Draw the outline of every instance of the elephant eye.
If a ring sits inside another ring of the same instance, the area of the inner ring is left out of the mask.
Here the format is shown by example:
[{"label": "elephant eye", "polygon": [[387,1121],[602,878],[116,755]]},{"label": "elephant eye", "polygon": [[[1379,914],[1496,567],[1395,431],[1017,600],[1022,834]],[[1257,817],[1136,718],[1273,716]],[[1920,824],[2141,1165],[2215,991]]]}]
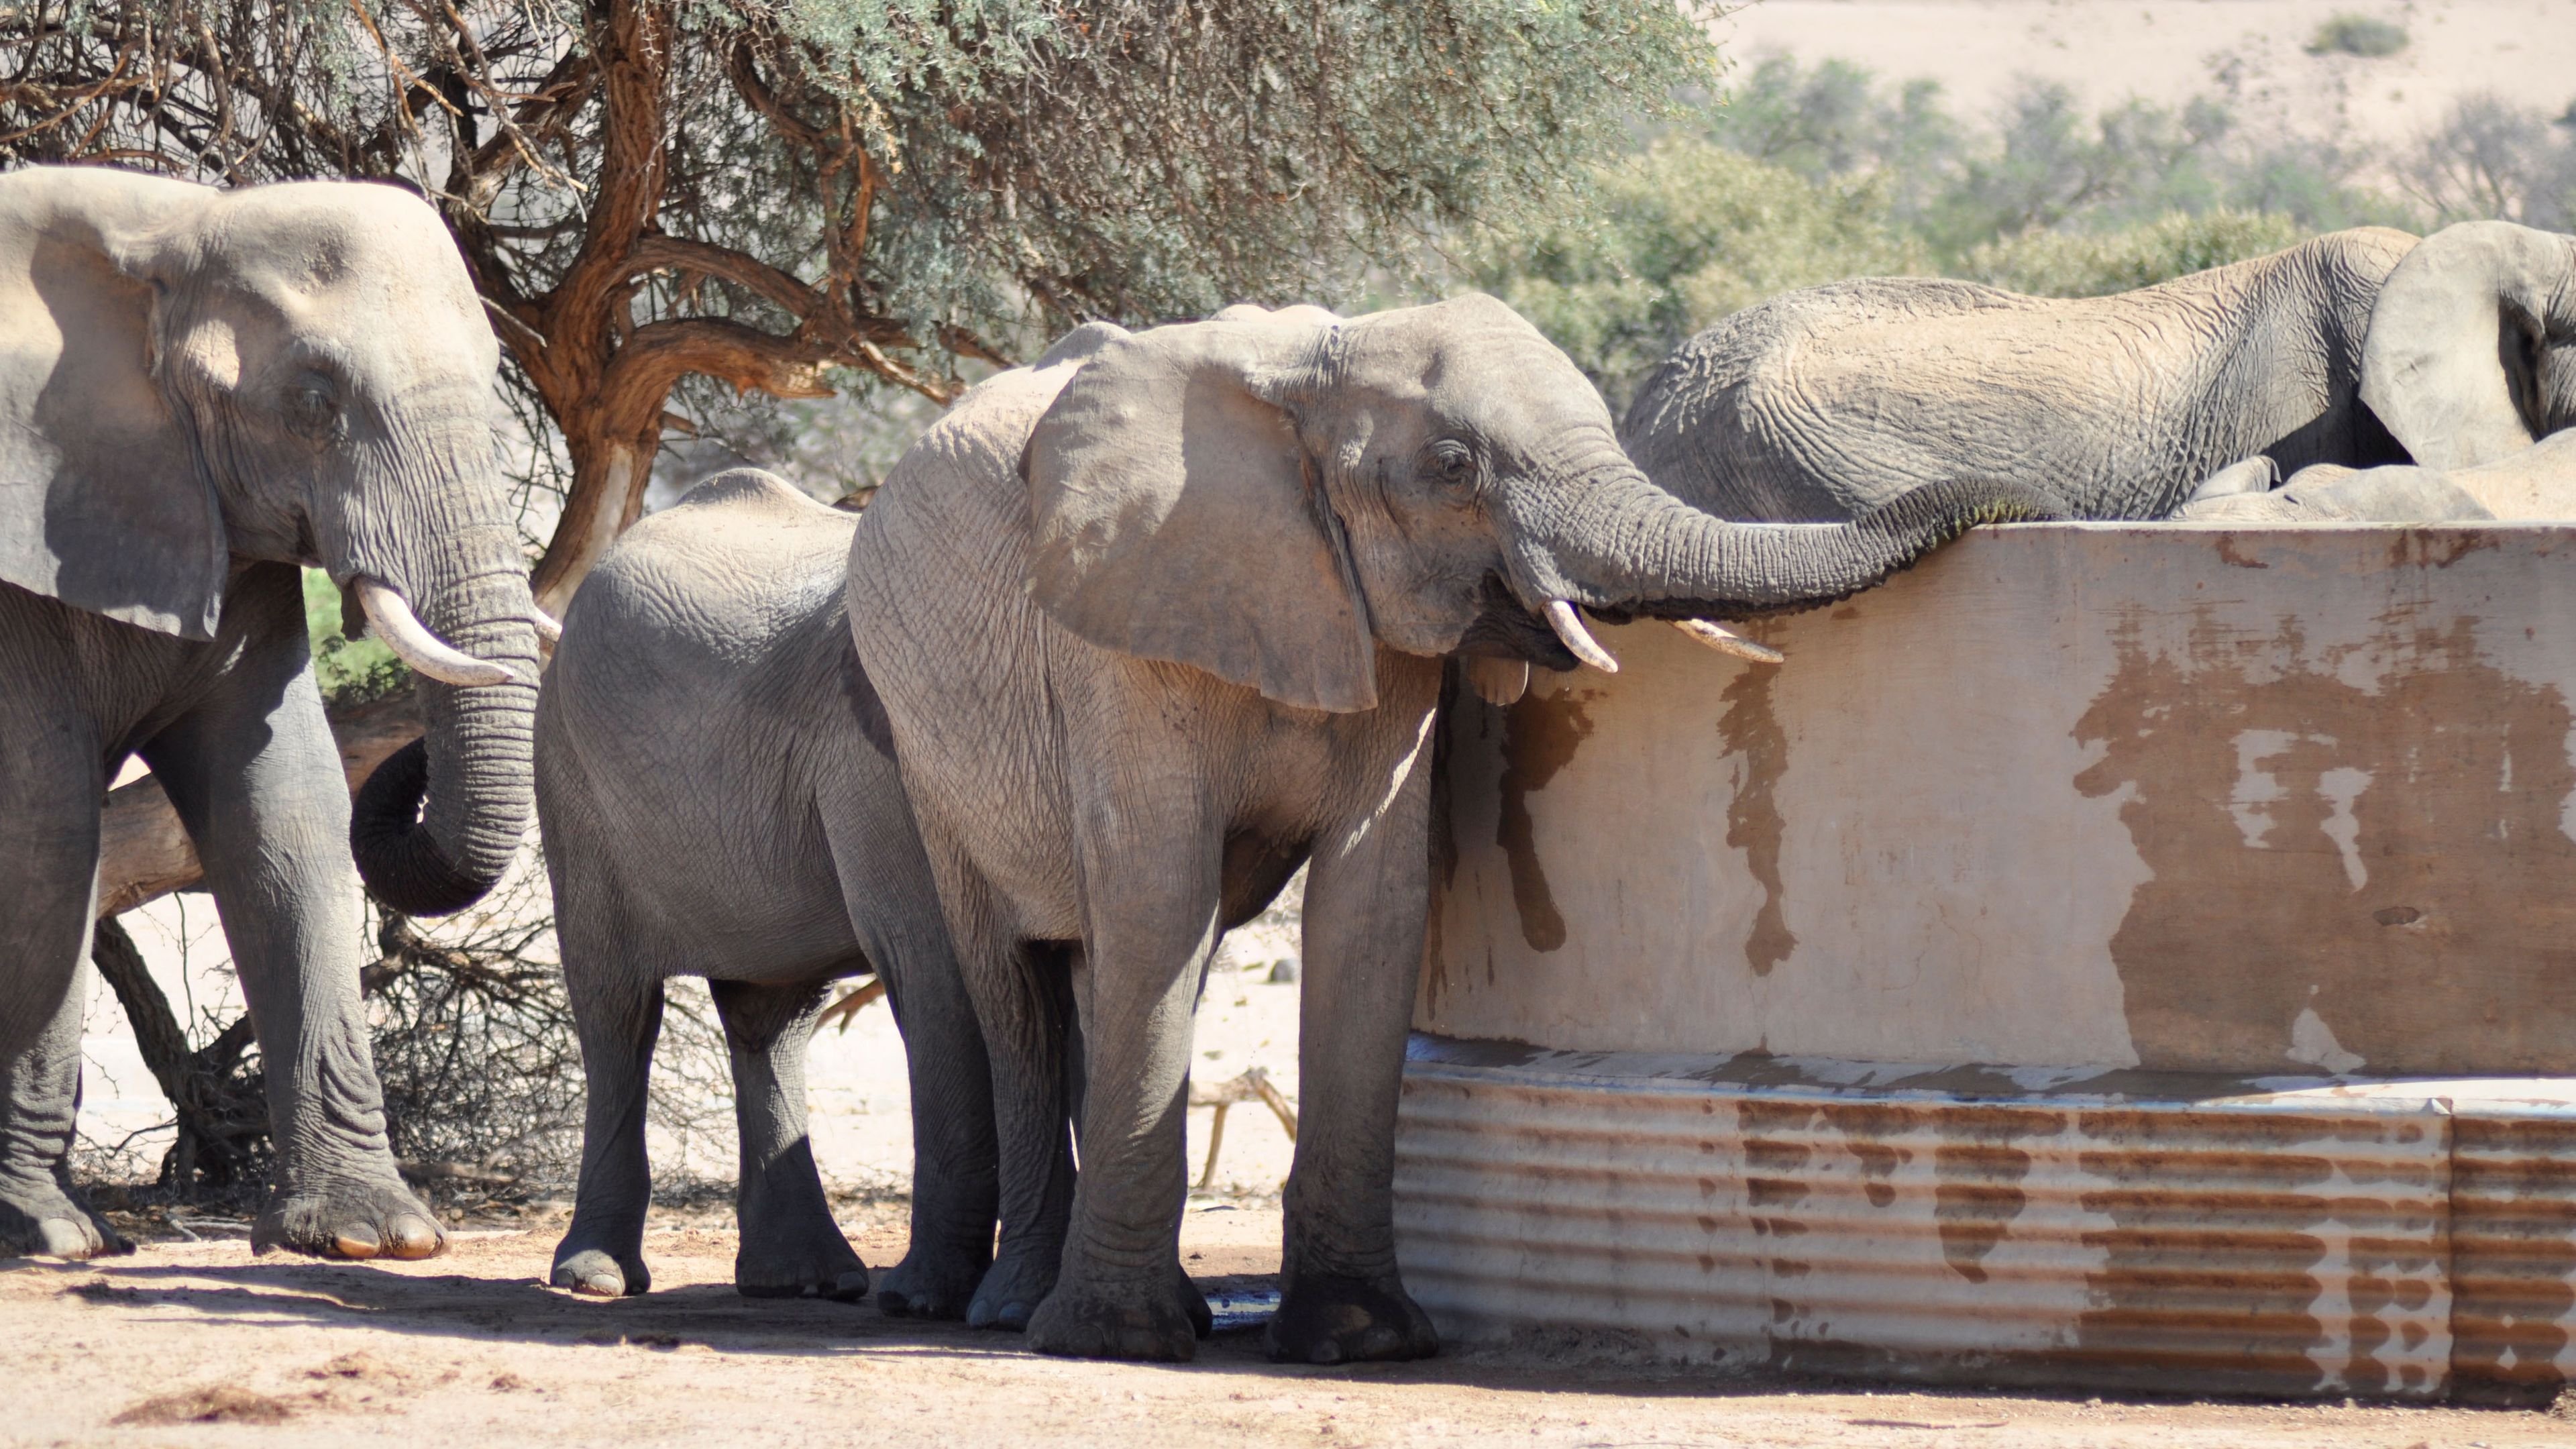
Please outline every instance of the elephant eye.
[{"label": "elephant eye", "polygon": [[298,435],[314,441],[325,441],[337,435],[340,424],[340,410],[331,390],[322,382],[308,379],[291,384],[286,390],[283,400],[283,412],[288,427]]},{"label": "elephant eye", "polygon": [[1433,444],[1426,452],[1423,471],[1428,480],[1444,488],[1460,491],[1471,491],[1477,481],[1478,469],[1473,451],[1463,442],[1445,439]]}]

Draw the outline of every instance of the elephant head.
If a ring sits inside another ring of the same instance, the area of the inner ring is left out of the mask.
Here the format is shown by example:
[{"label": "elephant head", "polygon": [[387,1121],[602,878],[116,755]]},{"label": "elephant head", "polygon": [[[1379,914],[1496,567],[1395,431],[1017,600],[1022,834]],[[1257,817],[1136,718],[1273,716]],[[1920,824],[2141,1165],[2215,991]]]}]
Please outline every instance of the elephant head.
[{"label": "elephant head", "polygon": [[212,639],[236,559],[320,566],[362,603],[377,633],[421,675],[426,742],[388,766],[394,778],[352,829],[361,873],[388,904],[416,914],[457,910],[487,890],[513,855],[530,810],[530,745],[539,618],[529,594],[493,435],[498,348],[452,240],[427,204],[390,186],[298,182],[227,191],[99,168],[33,168],[0,179],[0,273],[0,580],[139,627],[193,640]]},{"label": "elephant head", "polygon": [[2454,224],[2422,241],[2401,260],[2376,296],[2364,347],[2360,396],[2420,466],[2448,471],[2493,463],[2576,421],[2576,239],[2498,220]]},{"label": "elephant head", "polygon": [[1606,404],[1569,358],[1500,301],[1476,295],[1346,321],[1309,307],[1268,314],[1238,307],[1210,320],[1101,339],[1037,424],[1023,458],[1035,523],[1032,595],[1060,624],[1101,647],[1190,664],[1294,706],[1347,712],[1374,706],[1377,646],[1432,657],[1456,652],[1571,670],[1580,661],[1615,669],[1576,611],[1705,620],[1827,601],[1865,588],[1976,521],[2059,516],[2051,501],[1995,484],[1924,488],[1856,524],[1736,524],[1697,511],[1650,483],[1619,448]]}]

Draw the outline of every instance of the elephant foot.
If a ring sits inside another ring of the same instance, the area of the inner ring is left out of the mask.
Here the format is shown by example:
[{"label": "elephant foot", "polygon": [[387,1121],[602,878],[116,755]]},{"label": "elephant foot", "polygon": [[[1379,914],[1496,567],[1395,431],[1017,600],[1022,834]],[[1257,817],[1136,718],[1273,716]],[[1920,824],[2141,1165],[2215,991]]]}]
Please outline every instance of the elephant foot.
[{"label": "elephant foot", "polygon": [[1430,1357],[1438,1351],[1438,1336],[1427,1316],[1391,1274],[1383,1279],[1301,1274],[1288,1285],[1268,1332],[1267,1345],[1273,1361],[1315,1364],[1406,1360]]},{"label": "elephant foot", "polygon": [[579,1246],[569,1237],[557,1247],[550,1276],[551,1284],[579,1295],[611,1299],[650,1291],[650,1271],[637,1251],[622,1256],[600,1248]]},{"label": "elephant foot", "polygon": [[60,1188],[48,1182],[31,1191],[0,1190],[0,1257],[34,1255],[79,1260],[134,1252],[134,1244]]},{"label": "elephant foot", "polygon": [[1184,1314],[1192,1323],[1195,1338],[1203,1340],[1212,1336],[1214,1329],[1213,1313],[1205,1297],[1180,1263],[1176,1259],[1172,1265],[1175,1279],[1175,1294]]},{"label": "elephant foot", "polygon": [[1006,1242],[990,1268],[984,1272],[964,1315],[969,1327],[1016,1332],[1026,1331],[1037,1311],[1057,1286],[1063,1245],[1050,1240],[1038,1242]]},{"label": "elephant foot", "polygon": [[749,1298],[819,1298],[854,1303],[866,1298],[871,1285],[865,1265],[827,1216],[815,1223],[786,1231],[759,1224],[745,1225],[735,1264],[737,1292]]},{"label": "elephant foot", "polygon": [[317,1256],[357,1260],[379,1258],[414,1260],[435,1256],[446,1249],[446,1240],[430,1209],[401,1182],[354,1180],[310,1188],[289,1183],[276,1191],[252,1228],[252,1251],[263,1254],[279,1248]]},{"label": "elephant foot", "polygon": [[1036,1351],[1058,1356],[1180,1362],[1194,1358],[1199,1331],[1167,1272],[1131,1282],[1060,1282],[1030,1319],[1026,1329],[1029,1346]]},{"label": "elephant foot", "polygon": [[877,1277],[876,1296],[880,1312],[889,1317],[953,1321],[968,1317],[970,1303],[990,1265],[984,1256],[971,1251],[928,1247],[916,1241],[901,1261]]}]

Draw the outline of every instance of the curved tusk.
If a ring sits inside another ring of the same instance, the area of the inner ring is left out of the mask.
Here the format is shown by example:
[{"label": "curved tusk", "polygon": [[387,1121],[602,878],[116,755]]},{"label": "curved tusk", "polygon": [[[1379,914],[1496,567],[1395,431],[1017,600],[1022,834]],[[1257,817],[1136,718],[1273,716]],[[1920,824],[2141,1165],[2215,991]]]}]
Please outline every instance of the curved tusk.
[{"label": "curved tusk", "polygon": [[531,604],[529,616],[540,638],[549,645],[559,644],[563,636],[563,627],[560,621],[541,607]]},{"label": "curved tusk", "polygon": [[370,633],[386,644],[391,651],[418,674],[452,685],[466,687],[525,681],[508,666],[472,657],[443,642],[423,624],[399,591],[369,576],[357,575],[352,583],[370,626]]},{"label": "curved tusk", "polygon": [[1697,642],[1718,651],[1750,662],[1775,665],[1783,662],[1784,657],[1779,651],[1744,637],[1714,622],[1698,620],[1672,620],[1674,627]]},{"label": "curved tusk", "polygon": [[1605,673],[1615,674],[1619,668],[1618,661],[1586,630],[1570,600],[1556,599],[1546,604],[1545,617],[1560,642],[1581,661]]}]

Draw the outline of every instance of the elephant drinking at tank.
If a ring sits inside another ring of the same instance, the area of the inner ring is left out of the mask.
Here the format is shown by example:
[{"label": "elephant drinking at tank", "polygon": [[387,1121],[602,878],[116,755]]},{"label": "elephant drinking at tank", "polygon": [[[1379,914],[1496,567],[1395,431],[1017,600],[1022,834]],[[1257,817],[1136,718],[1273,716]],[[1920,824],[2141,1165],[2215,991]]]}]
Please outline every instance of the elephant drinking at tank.
[{"label": "elephant drinking at tank", "polygon": [[[1650,477],[1689,502],[1733,518],[1844,519],[1938,478],[1986,477],[2051,488],[2082,518],[2164,519],[2220,471],[2261,458],[2261,483],[2314,465],[2459,464],[2426,450],[2454,436],[2486,449],[2576,423],[2576,265],[2562,239],[2513,227],[2513,241],[2473,223],[2424,242],[2378,227],[2328,234],[2280,252],[2116,296],[2053,300],[1932,278],[1866,278],[1792,292],[1737,313],[1679,347],[1640,393],[1624,421],[1624,443]],[[2497,373],[2500,337],[2515,389],[2466,414],[2453,405]]]},{"label": "elephant drinking at tank", "polygon": [[396,1175],[358,996],[359,926],[348,793],[311,670],[297,565],[324,568],[362,603],[376,631],[419,672],[427,735],[369,782],[379,811],[354,840],[366,879],[394,908],[423,915],[459,909],[487,889],[512,857],[530,809],[530,737],[540,621],[528,593],[491,431],[497,347],[451,239],[429,206],[388,186],[309,182],[226,191],[105,169],[28,169],[0,178],[0,864],[11,893],[0,913],[0,1251],[90,1255],[121,1243],[70,1195],[64,1165],[78,1092],[82,992],[104,788],[130,754],[149,762],[199,849],[262,1048],[278,1167],[253,1243],[353,1257],[430,1255],[444,1242],[431,1214]]},{"label": "elephant drinking at tank", "polygon": [[1215,944],[1306,863],[1300,1057],[1302,1120],[1286,1196],[1282,1302],[1269,1339],[1275,1356],[1306,1363],[1423,1356],[1437,1337],[1400,1282],[1391,1221],[1394,1112],[1429,902],[1430,737],[1448,656],[1489,657],[1525,681],[1528,666],[1615,668],[1579,612],[1700,619],[1818,603],[1868,587],[1975,520],[2050,515],[2048,501],[2006,486],[1936,484],[1854,525],[1740,525],[1713,518],[1649,483],[1617,447],[1606,405],[1570,361],[1500,302],[1475,296],[1344,321],[1311,309],[1251,311],[1133,334],[1097,324],[971,392],[911,450],[862,519],[850,550],[849,626],[878,696],[995,1070],[1003,1220],[1044,1198],[1064,1122],[1061,1104],[1063,1039],[1042,1029],[1048,980],[1071,977],[1085,1064],[1080,1182],[1062,1255],[1001,1253],[986,1277],[995,1297],[1028,1305],[1031,1344],[1055,1354],[1188,1358],[1194,1318],[1176,1266],[1192,1005]]}]

